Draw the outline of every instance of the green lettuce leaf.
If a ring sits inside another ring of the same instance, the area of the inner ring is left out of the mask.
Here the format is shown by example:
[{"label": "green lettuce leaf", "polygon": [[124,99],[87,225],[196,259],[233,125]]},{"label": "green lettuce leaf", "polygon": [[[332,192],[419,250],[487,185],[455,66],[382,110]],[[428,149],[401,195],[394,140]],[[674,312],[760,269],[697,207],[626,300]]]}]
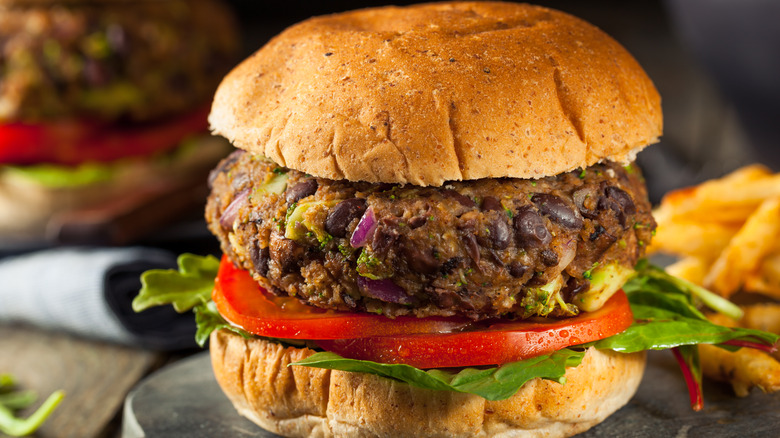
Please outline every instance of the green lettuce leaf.
[{"label": "green lettuce leaf", "polygon": [[31,406],[36,398],[35,393],[28,391],[15,391],[15,380],[10,374],[0,374],[0,433],[12,436],[26,436],[38,429],[64,398],[64,392],[60,390],[54,392],[27,418],[17,417],[15,411]]},{"label": "green lettuce leaf", "polygon": [[422,370],[408,365],[398,364],[384,364],[368,361],[348,359],[331,352],[320,352],[290,365],[294,365],[373,374],[401,381],[420,388],[436,390],[446,390],[479,395],[488,400],[502,400],[511,396],[528,381],[537,378],[541,378],[565,383],[564,375],[567,367],[578,366],[584,356],[584,350],[566,348],[550,354],[487,369],[466,368],[456,373],[442,369]]},{"label": "green lettuce leaf", "polygon": [[61,165],[49,164],[41,164],[25,166],[7,166],[6,171],[15,175],[35,182],[43,186],[53,188],[83,186],[107,181],[113,178],[116,171],[112,165],[103,163],[93,162],[89,162],[73,167]]},{"label": "green lettuce leaf", "polygon": [[170,304],[179,314],[189,310],[194,311],[197,326],[196,341],[201,347],[205,346],[211,332],[221,329],[227,329],[246,337],[251,336],[244,331],[230,324],[220,315],[211,299],[211,295],[219,266],[219,261],[213,256],[200,256],[192,254],[181,254],[177,260],[178,270],[171,269],[167,270],[157,269],[144,272],[141,277],[142,288],[133,301],[132,306],[134,311],[139,312],[151,307]]},{"label": "green lettuce leaf", "polygon": [[194,307],[197,328],[196,335],[196,341],[201,347],[205,346],[211,333],[216,330],[225,329],[229,330],[246,338],[252,337],[248,333],[230,324],[220,315],[213,300],[201,305]]},{"label": "green lettuce leaf", "polygon": [[695,319],[664,309],[655,308],[643,305],[636,305],[632,303],[635,319],[635,323],[621,333],[596,342],[595,346],[600,349],[607,349],[627,353],[646,350],[656,350],[672,348],[685,345],[708,344],[723,344],[729,341],[736,340],[761,343],[771,345],[778,341],[777,335],[750,329],[736,328],[730,328],[714,324],[705,319]]},{"label": "green lettuce leaf", "polygon": [[[663,270],[642,261],[637,267],[637,275],[624,285],[636,322],[623,332],[605,339],[580,346],[566,348],[551,354],[490,368],[466,368],[456,372],[441,369],[423,370],[406,365],[386,364],[350,359],[328,352],[317,353],[291,365],[370,373],[404,382],[422,388],[477,394],[489,400],[498,400],[510,397],[526,382],[537,377],[564,383],[565,368],[579,365],[587,347],[626,353],[648,350],[676,348],[683,353],[685,361],[695,375],[699,373],[697,349],[689,347],[702,343],[714,344],[732,351],[739,347],[727,344],[732,341],[764,345],[773,345],[778,342],[779,336],[761,331],[720,326],[710,323],[695,304],[703,303],[720,310],[730,311],[729,306],[706,295],[689,284],[667,274]],[[157,305],[173,304],[178,312],[194,309],[198,326],[196,340],[203,346],[212,330],[227,329],[247,337],[252,336],[224,320],[210,299],[219,263],[215,257],[203,257],[186,254],[179,258],[179,270],[163,270],[149,271],[142,276],[143,288],[132,304],[136,311]]]},{"label": "green lettuce leaf", "polygon": [[167,270],[157,269],[144,272],[141,277],[142,288],[132,303],[133,311],[139,312],[148,308],[161,305],[171,304],[177,312],[182,313],[196,306],[210,301],[215,279],[219,266],[219,260],[211,255],[203,257],[191,254],[181,254],[177,260],[179,267],[178,271],[171,269]]},{"label": "green lettuce leaf", "polygon": [[[732,350],[737,348],[723,343],[735,340],[768,345],[773,345],[780,339],[777,335],[750,329],[724,327],[711,323],[694,305],[695,296],[687,285],[676,282],[674,278],[658,268],[648,265],[640,267],[639,274],[627,283],[625,288],[636,322],[623,332],[605,339],[584,345],[623,353],[678,348],[690,370],[694,380],[693,384],[700,385],[701,375],[698,359],[698,351],[694,346],[701,343],[714,344]],[[305,360],[291,364],[323,368],[370,373],[402,381],[418,387],[437,390],[442,389],[476,394],[490,400],[500,400],[510,397],[527,381],[537,377],[562,382],[566,366],[577,366],[584,355],[584,348],[567,348],[552,354],[487,369],[467,368],[455,374],[439,370],[424,371],[404,365],[389,365],[343,358],[333,353],[318,353]],[[701,391],[699,386],[692,389],[694,395]],[[562,358],[569,362],[561,365]]]}]

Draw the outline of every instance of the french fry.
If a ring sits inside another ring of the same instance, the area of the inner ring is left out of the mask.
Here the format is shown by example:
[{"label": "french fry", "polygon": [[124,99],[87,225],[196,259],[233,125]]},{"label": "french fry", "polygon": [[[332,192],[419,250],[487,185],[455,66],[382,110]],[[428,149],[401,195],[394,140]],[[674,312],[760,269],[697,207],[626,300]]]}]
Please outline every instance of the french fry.
[{"label": "french fry", "polygon": [[780,304],[768,303],[760,303],[751,305],[741,306],[744,312],[744,316],[739,322],[741,326],[748,328],[766,331],[778,334],[780,334]]},{"label": "french fry", "polygon": [[737,396],[743,397],[748,395],[750,389],[757,386],[765,392],[774,392],[780,390],[780,363],[770,356],[760,351],[748,348],[743,348],[735,352],[730,352],[715,346],[702,343],[699,347],[700,361],[703,374],[709,378],[720,381],[729,382],[732,386]]},{"label": "french fry", "polygon": [[[654,212],[658,228],[652,244],[648,250],[673,254],[684,257],[666,268],[669,273],[714,290],[727,298],[740,289],[760,293],[780,300],[780,188],[780,174],[773,175],[765,166],[755,165],[740,169],[720,179],[707,182],[698,186],[675,191],[665,196],[661,204]],[[780,391],[780,353],[771,354],[748,348],[743,348],[733,353],[711,345],[699,345],[701,369],[708,378],[729,382],[738,396],[746,396],[750,389],[757,386],[766,392]],[[739,322],[720,314],[708,315],[709,319],[717,324],[732,327],[737,326],[780,333],[780,304],[757,304],[741,307],[745,315]]]},{"label": "french fry", "polygon": [[[774,392],[780,390],[780,362],[767,353],[749,348],[742,348],[735,352],[730,352],[715,346],[702,344],[699,348],[700,360],[703,374],[711,379],[730,383],[737,396],[743,397],[747,395],[752,387],[759,387],[765,392]],[[742,319],[738,322],[724,315],[715,313],[707,316],[713,323],[729,327],[738,326],[778,332],[770,329],[780,329],[780,321],[770,322],[773,317],[780,316],[780,305],[766,306],[747,306],[743,307],[745,314]]]},{"label": "french fry", "polygon": [[776,237],[780,234],[780,197],[774,197],[764,201],[755,212],[753,212],[743,226],[731,240],[728,245],[715,261],[704,280],[704,286],[720,294],[725,297],[729,297],[743,285],[748,274],[757,271],[763,258],[772,251]]},{"label": "french fry", "polygon": [[775,175],[762,165],[751,165],[738,170],[722,178],[708,181],[697,186],[676,190],[667,194],[662,201],[659,210],[659,215],[662,219],[673,218],[681,218],[688,221],[695,222],[701,221],[706,222],[735,223],[743,222],[765,199],[780,196],[780,174]]},{"label": "french fry", "polygon": [[701,259],[696,257],[686,257],[666,267],[666,271],[671,275],[687,280],[695,284],[702,284],[704,277],[708,270],[709,265]]},{"label": "french fry", "polygon": [[651,244],[648,248],[648,253],[661,252],[696,257],[711,262],[716,259],[739,229],[739,226],[732,224],[710,223],[698,223],[686,221],[671,221],[664,223],[657,219],[659,223]]},{"label": "french fry", "polygon": [[746,276],[744,283],[742,287],[744,290],[752,292],[760,293],[769,297],[780,298],[780,289],[777,285],[767,282],[765,278],[759,273],[751,273]]}]

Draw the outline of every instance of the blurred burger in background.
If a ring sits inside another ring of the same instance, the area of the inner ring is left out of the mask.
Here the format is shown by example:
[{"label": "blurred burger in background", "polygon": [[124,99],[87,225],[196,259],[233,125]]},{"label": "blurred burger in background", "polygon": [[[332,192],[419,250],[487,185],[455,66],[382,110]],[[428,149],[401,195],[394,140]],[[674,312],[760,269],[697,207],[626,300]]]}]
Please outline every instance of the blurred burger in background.
[{"label": "blurred burger in background", "polygon": [[[228,145],[208,135],[206,119],[213,90],[235,61],[239,46],[237,29],[229,8],[216,0],[175,0],[138,2],[119,0],[86,1],[64,0],[0,0],[0,242],[59,240],[95,240],[95,230],[122,215],[147,208],[151,216],[132,219],[137,232],[151,230],[185,210],[189,202],[199,206],[203,199],[192,199],[208,170],[224,155]],[[101,235],[109,243],[125,243],[130,235]]]}]

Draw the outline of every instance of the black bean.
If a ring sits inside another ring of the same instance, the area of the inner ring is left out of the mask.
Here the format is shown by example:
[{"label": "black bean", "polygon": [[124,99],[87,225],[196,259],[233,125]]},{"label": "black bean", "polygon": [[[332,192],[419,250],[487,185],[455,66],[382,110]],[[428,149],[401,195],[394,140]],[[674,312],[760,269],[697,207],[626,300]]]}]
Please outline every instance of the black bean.
[{"label": "black bean", "polygon": [[468,208],[472,208],[476,207],[476,203],[472,199],[467,196],[460,193],[454,190],[449,189],[445,189],[440,192],[446,197],[449,197],[455,200],[463,206]]},{"label": "black bean", "polygon": [[530,278],[526,283],[526,286],[541,286],[547,284],[550,280],[543,274],[545,273],[537,270]]},{"label": "black bean", "polygon": [[482,210],[489,211],[503,211],[503,207],[498,199],[492,196],[486,196],[483,200],[481,206]]},{"label": "black bean", "polygon": [[594,227],[594,231],[590,234],[589,239],[591,242],[594,241],[600,237],[606,230],[602,225],[598,224]]},{"label": "black bean", "polygon": [[515,278],[520,278],[524,276],[529,269],[529,267],[520,263],[515,261],[510,264],[508,268],[511,276]]},{"label": "black bean", "polygon": [[441,265],[434,255],[434,248],[426,248],[422,249],[418,248],[408,240],[403,246],[403,253],[410,268],[414,272],[431,275],[437,273]]},{"label": "black bean", "polygon": [[286,238],[276,240],[272,241],[269,252],[270,258],[275,261],[278,267],[282,273],[291,273],[297,271],[303,254],[303,248],[294,241]]},{"label": "black bean", "polygon": [[324,225],[326,232],[336,237],[346,237],[348,231],[347,228],[354,220],[360,218],[364,213],[366,209],[366,203],[365,199],[359,198],[351,198],[341,202],[329,210]]},{"label": "black bean", "polygon": [[266,290],[268,290],[274,295],[280,297],[285,297],[289,295],[282,289],[277,286],[271,284],[271,288]]},{"label": "black bean", "polygon": [[250,248],[250,257],[253,264],[255,272],[264,277],[266,277],[268,273],[269,266],[268,265],[270,258],[270,252],[269,247],[259,248],[259,242],[256,241]]},{"label": "black bean", "polygon": [[408,221],[408,226],[409,224],[410,229],[416,229],[422,226],[426,223],[427,223],[428,217],[426,216],[415,216]]},{"label": "black bean", "polygon": [[572,303],[578,294],[589,290],[590,286],[590,282],[586,279],[578,279],[574,277],[570,277],[567,282],[565,286],[561,290],[561,295],[565,302]]},{"label": "black bean", "polygon": [[628,193],[621,189],[615,186],[610,186],[605,189],[605,195],[609,198],[613,199],[620,207],[622,211],[626,214],[636,214],[636,208],[634,203],[631,197]]},{"label": "black bean", "polygon": [[629,195],[621,189],[613,186],[609,186],[604,191],[604,196],[600,197],[598,203],[598,210],[609,210],[613,211],[616,217],[624,229],[628,229],[630,225],[627,220],[627,216],[635,213],[636,211],[635,206]]},{"label": "black bean", "polygon": [[305,179],[291,187],[288,187],[285,194],[285,198],[288,204],[296,203],[299,200],[314,194],[317,190],[318,186],[317,180],[313,178]]},{"label": "black bean", "polygon": [[493,218],[489,223],[487,227],[489,232],[489,240],[492,247],[496,249],[506,249],[509,245],[511,238],[511,231],[505,220],[502,218]]},{"label": "black bean", "polygon": [[466,250],[468,254],[474,262],[476,264],[478,264],[480,260],[480,255],[479,246],[477,242],[476,237],[471,233],[467,232],[462,234],[462,238],[466,246]]},{"label": "black bean", "polygon": [[581,229],[584,222],[578,212],[573,209],[562,199],[554,195],[548,194],[534,194],[531,199],[537,206],[543,214],[549,217],[552,221],[570,229]]},{"label": "black bean", "polygon": [[460,263],[460,259],[456,257],[452,257],[443,263],[440,269],[440,273],[447,275],[452,273],[456,269]]},{"label": "black bean", "polygon": [[394,220],[387,220],[383,219],[380,222],[375,231],[370,245],[375,255],[380,258],[384,258],[390,250],[396,243],[400,237],[400,232],[398,231],[398,227]]},{"label": "black bean", "polygon": [[552,238],[550,232],[546,229],[544,221],[540,214],[534,209],[530,207],[521,207],[515,215],[513,222],[517,240],[520,246],[528,248],[532,248],[542,246],[549,244]]},{"label": "black bean", "polygon": [[559,261],[559,257],[556,252],[548,248],[540,252],[540,257],[542,262],[547,266],[553,266],[557,265]]}]

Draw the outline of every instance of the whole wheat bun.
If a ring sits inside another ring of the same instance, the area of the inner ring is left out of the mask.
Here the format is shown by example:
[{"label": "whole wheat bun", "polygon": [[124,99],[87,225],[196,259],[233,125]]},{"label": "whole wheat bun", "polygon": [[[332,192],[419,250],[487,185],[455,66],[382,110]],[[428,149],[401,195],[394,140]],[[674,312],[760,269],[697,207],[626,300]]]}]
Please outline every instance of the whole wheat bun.
[{"label": "whole wheat bun", "polygon": [[553,175],[606,160],[629,161],[643,147],[656,141],[663,129],[659,94],[641,67],[623,47],[596,27],[567,14],[537,6],[509,3],[443,3],[361,10],[314,18],[290,27],[233,70],[219,85],[209,119],[213,131],[228,138],[235,146],[268,157],[281,165],[324,178],[439,186],[446,181],[502,177],[533,178]]},{"label": "whole wheat bun", "polygon": [[567,369],[565,385],[540,379],[529,381],[511,398],[501,401],[488,401],[476,395],[416,388],[407,384],[372,375],[287,365],[315,353],[307,348],[288,347],[263,339],[247,339],[226,330],[212,332],[210,348],[214,372],[218,382],[239,413],[267,430],[289,437],[322,437],[349,436],[372,437],[567,437],[584,431],[597,424],[629,401],[639,385],[645,365],[645,353],[626,354],[590,349],[579,366]]}]

